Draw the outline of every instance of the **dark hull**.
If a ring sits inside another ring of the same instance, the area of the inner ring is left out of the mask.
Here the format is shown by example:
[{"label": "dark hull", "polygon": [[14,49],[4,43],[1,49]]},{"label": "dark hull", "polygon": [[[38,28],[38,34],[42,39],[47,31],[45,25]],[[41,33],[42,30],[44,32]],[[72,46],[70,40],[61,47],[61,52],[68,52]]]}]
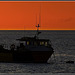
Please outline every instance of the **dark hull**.
[{"label": "dark hull", "polygon": [[54,51],[28,51],[24,52],[16,51],[12,52],[8,51],[9,52],[0,52],[0,62],[5,62],[18,63],[46,63],[47,61],[51,56],[53,52]]}]

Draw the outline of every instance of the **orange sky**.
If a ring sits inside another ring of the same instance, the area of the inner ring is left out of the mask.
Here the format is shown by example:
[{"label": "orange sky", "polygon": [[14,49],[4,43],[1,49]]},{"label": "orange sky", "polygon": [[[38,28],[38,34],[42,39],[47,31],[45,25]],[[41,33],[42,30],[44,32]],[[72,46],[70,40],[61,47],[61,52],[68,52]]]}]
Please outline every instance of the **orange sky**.
[{"label": "orange sky", "polygon": [[40,1],[42,2],[37,1],[39,2],[30,2],[22,1],[24,2],[19,1],[21,2],[15,1],[16,2],[11,1],[13,2],[0,2],[0,30],[25,30],[23,29],[28,30],[34,30],[36,29],[35,24],[36,26],[36,13],[37,15],[37,23],[39,23],[39,19],[40,7],[41,5],[41,25],[40,29],[43,30],[75,30],[75,2],[61,2],[57,1],[59,2],[50,1],[46,2],[46,1],[44,2]]}]

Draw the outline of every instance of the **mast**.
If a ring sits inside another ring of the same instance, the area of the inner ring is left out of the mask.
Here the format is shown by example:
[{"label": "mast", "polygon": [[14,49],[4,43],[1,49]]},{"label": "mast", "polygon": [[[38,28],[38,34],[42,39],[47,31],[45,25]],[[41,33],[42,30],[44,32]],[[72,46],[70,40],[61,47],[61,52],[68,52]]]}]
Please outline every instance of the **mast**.
[{"label": "mast", "polygon": [[38,35],[42,32],[39,32],[39,29],[40,25],[39,24],[35,27],[37,27],[36,37],[38,40]]},{"label": "mast", "polygon": [[36,17],[36,23],[37,31],[35,36],[37,40],[38,39],[38,35],[42,32],[39,31],[39,28],[41,24],[41,6],[40,4],[40,8],[39,17],[39,24],[37,26],[37,14]]},{"label": "mast", "polygon": [[24,26],[24,38],[25,36],[25,24]]}]

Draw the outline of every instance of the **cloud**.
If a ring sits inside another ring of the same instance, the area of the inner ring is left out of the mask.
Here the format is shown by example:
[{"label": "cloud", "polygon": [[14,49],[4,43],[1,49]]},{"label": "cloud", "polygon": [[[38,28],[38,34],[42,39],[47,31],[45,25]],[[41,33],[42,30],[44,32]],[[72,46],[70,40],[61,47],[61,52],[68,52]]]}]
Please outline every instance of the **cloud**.
[{"label": "cloud", "polygon": [[74,18],[70,17],[63,20],[66,22],[69,22],[73,20],[73,19]]},{"label": "cloud", "polygon": [[61,22],[70,22],[74,19],[72,17],[68,17],[67,18],[63,18],[62,17]]}]

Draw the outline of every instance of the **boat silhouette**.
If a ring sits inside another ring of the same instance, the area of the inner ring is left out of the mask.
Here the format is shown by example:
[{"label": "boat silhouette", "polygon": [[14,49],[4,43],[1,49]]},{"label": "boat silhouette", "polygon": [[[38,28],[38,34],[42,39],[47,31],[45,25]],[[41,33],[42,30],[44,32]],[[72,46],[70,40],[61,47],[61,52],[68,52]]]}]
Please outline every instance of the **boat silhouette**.
[{"label": "boat silhouette", "polygon": [[[38,35],[39,37],[39,33],[40,35],[41,33],[39,30],[40,25],[39,25],[41,21],[40,20],[41,20],[40,15],[39,13],[39,23],[38,25],[36,22],[37,31],[36,29],[36,33],[34,37],[22,37],[18,39],[15,40],[19,41],[19,45],[16,47],[15,48],[15,44],[12,44],[10,47],[10,49],[5,49],[1,44],[0,47],[0,62],[14,62],[21,63],[28,62],[26,63],[30,62],[41,63],[46,63],[47,61],[51,56],[54,52],[54,51],[49,39],[39,39]],[[37,23],[37,15],[36,17],[36,21]],[[41,12],[41,9],[40,10]]]},{"label": "boat silhouette", "polygon": [[10,47],[10,49],[5,49],[1,44],[0,47],[0,62],[14,62],[17,63],[15,62],[20,63],[26,63],[24,62],[31,63],[29,62],[34,63],[32,62],[37,63],[46,63],[48,59],[49,59],[54,52],[51,44],[49,39],[39,39],[38,35],[42,33],[39,31],[39,26],[40,28],[39,24],[35,27],[37,27],[37,31],[34,37],[22,37],[18,39],[15,40],[19,41],[19,45],[16,47],[15,48],[15,44],[12,44]]}]

